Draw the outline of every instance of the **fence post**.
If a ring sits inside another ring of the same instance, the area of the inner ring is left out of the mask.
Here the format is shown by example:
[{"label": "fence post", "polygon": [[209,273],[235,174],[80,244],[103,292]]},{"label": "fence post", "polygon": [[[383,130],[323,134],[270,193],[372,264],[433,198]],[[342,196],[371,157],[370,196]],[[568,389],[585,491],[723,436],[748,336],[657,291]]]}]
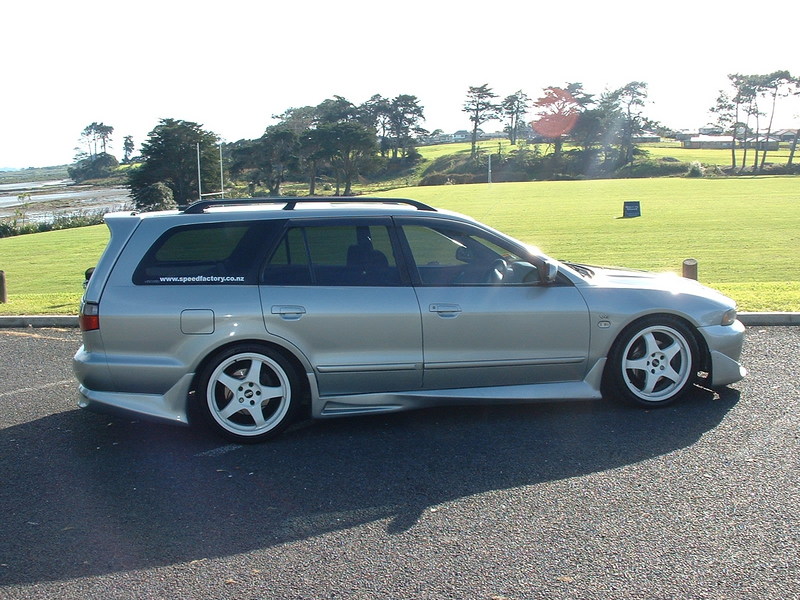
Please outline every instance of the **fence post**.
[{"label": "fence post", "polygon": [[691,258],[683,260],[682,276],[689,279],[698,280],[698,260]]},{"label": "fence post", "polygon": [[6,281],[5,272],[2,270],[0,270],[0,303],[7,303]]}]

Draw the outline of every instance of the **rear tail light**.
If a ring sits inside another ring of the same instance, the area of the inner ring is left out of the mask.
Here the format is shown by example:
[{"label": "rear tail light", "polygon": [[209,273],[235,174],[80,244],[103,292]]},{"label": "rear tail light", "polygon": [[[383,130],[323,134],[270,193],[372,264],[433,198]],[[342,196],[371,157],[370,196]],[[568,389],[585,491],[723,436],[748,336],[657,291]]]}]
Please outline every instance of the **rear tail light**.
[{"label": "rear tail light", "polygon": [[79,318],[80,331],[89,331],[98,330],[100,326],[99,323],[99,306],[97,303],[89,302],[84,302],[81,307]]}]

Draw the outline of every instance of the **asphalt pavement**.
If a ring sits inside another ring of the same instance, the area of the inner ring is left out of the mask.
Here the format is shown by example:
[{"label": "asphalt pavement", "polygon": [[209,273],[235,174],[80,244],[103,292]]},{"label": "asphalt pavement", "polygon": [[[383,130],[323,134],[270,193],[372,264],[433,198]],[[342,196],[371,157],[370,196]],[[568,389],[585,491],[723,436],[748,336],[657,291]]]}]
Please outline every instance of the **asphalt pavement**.
[{"label": "asphalt pavement", "polygon": [[242,447],[228,444],[203,431],[99,415],[78,409],[70,361],[80,342],[76,329],[0,328],[0,599],[124,598],[305,599],[706,599],[800,598],[800,360],[800,327],[750,326],[743,359],[750,372],[745,380],[716,392],[699,388],[675,406],[656,410],[629,408],[610,401],[435,409],[400,414],[300,423],[272,443]]}]

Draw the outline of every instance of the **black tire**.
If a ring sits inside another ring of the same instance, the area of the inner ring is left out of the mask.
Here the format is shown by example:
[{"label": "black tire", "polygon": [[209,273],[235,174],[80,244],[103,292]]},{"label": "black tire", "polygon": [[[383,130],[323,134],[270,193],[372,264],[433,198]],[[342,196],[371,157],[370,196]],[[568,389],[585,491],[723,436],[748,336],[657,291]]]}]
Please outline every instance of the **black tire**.
[{"label": "black tire", "polygon": [[699,349],[695,336],[688,326],[680,320],[669,316],[654,316],[642,319],[629,326],[622,332],[609,353],[606,371],[606,390],[608,395],[612,395],[635,405],[650,407],[666,406],[678,399],[692,387],[697,378]]},{"label": "black tire", "polygon": [[301,392],[300,381],[294,368],[282,355],[268,347],[257,344],[243,344],[228,349],[213,357],[200,372],[196,389],[196,395],[200,411],[210,428],[226,439],[239,443],[259,443],[278,435],[294,420],[300,402]]}]

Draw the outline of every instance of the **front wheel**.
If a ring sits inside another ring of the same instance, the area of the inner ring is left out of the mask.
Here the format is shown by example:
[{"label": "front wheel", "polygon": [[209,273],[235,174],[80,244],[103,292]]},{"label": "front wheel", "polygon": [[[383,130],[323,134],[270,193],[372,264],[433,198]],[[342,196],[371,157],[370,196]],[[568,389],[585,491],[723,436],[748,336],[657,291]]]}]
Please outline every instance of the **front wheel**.
[{"label": "front wheel", "polygon": [[610,352],[607,376],[609,391],[634,404],[651,407],[670,404],[685,393],[693,384],[696,379],[699,349],[695,337],[687,326],[679,320],[667,316],[647,318],[636,323],[624,330]]},{"label": "front wheel", "polygon": [[268,348],[258,345],[232,347],[213,358],[200,373],[197,394],[203,416],[212,429],[227,439],[240,443],[255,443],[264,441],[280,433],[293,420],[300,398],[300,385],[294,369],[284,357]]}]

